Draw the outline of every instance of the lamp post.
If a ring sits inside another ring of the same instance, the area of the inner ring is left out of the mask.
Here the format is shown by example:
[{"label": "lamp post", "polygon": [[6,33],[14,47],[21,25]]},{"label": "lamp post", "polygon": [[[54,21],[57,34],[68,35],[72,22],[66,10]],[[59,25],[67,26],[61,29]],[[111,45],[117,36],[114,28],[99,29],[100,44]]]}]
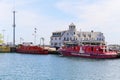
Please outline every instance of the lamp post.
[{"label": "lamp post", "polygon": [[36,38],[37,28],[34,28],[34,44],[36,44]]},{"label": "lamp post", "polygon": [[23,40],[24,40],[21,36],[20,38],[20,43],[21,45]]},{"label": "lamp post", "polygon": [[41,37],[40,39],[40,47],[41,45]]}]

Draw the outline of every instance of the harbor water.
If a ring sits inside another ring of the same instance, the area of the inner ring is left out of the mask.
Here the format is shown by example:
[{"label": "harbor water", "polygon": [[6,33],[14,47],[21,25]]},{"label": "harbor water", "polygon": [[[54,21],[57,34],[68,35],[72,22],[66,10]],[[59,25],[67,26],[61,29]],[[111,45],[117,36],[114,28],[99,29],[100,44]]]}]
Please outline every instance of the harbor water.
[{"label": "harbor water", "polygon": [[50,55],[52,54],[46,55],[34,55],[28,54],[10,53],[1,53],[0,56],[0,80],[114,80],[120,80],[120,59],[91,59],[75,57],[62,57],[58,55]]}]

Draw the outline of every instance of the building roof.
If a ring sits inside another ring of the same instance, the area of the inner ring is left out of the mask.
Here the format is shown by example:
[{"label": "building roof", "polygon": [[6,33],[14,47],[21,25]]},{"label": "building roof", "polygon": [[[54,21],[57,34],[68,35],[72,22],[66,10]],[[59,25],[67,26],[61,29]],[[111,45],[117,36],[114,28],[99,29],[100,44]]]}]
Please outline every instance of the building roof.
[{"label": "building roof", "polygon": [[74,23],[72,23],[68,26],[75,26]]}]

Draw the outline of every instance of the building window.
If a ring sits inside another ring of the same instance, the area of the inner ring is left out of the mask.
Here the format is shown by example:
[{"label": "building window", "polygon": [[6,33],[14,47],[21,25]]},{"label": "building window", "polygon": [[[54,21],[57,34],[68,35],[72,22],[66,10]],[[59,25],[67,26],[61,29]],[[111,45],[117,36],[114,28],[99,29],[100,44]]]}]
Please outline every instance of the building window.
[{"label": "building window", "polygon": [[55,39],[56,40],[57,40],[56,36]]},{"label": "building window", "polygon": [[53,45],[53,43],[50,44]]},{"label": "building window", "polygon": [[61,33],[59,32],[55,33],[53,33],[53,36],[61,36]]},{"label": "building window", "polygon": [[69,35],[69,33],[66,34]]},{"label": "building window", "polygon": [[71,40],[72,40],[71,36],[70,39]]},{"label": "building window", "polygon": [[54,46],[58,45],[56,44],[58,43],[54,43]]},{"label": "building window", "polygon": [[99,38],[97,38],[97,41],[99,41]]},{"label": "building window", "polygon": [[86,37],[85,33],[84,35],[83,33],[83,37]]},{"label": "building window", "polygon": [[69,38],[67,36],[67,41],[69,41]]},{"label": "building window", "polygon": [[65,36],[64,39],[65,40],[66,40]]},{"label": "building window", "polygon": [[88,38],[85,39],[88,41]]},{"label": "building window", "polygon": [[59,46],[61,46],[61,43],[59,43]]},{"label": "building window", "polygon": [[61,40],[61,38],[58,39]]},{"label": "building window", "polygon": [[74,33],[75,35],[75,32]]},{"label": "building window", "polygon": [[74,36],[74,40],[75,42],[75,38]]},{"label": "building window", "polygon": [[77,38],[76,39],[77,41]]},{"label": "building window", "polygon": [[91,34],[88,34],[89,38],[91,38]]}]

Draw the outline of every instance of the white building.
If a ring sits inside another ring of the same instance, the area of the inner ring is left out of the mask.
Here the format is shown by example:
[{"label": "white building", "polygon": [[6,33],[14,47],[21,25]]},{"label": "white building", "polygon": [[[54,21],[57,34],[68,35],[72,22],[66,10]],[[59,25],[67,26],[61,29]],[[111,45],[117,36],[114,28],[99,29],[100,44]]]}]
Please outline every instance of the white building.
[{"label": "white building", "polygon": [[53,32],[51,38],[50,42],[51,46],[56,47],[60,47],[61,46],[66,42],[78,42],[84,44],[102,44],[100,43],[104,44],[105,42],[105,38],[103,34],[104,33],[91,31],[90,32],[86,32],[78,31],[77,32],[76,27],[72,22],[69,26],[69,29],[64,31],[61,31]]}]

